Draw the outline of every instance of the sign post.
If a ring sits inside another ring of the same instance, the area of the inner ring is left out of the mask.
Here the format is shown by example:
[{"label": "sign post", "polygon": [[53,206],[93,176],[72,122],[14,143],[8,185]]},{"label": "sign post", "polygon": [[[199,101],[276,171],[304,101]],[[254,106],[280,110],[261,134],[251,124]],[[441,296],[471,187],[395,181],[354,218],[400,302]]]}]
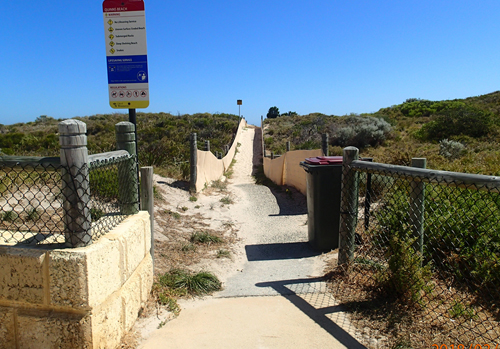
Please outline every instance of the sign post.
[{"label": "sign post", "polygon": [[147,108],[149,104],[149,81],[147,61],[147,54],[146,31],[144,0],[103,0],[103,12],[105,35],[108,82],[109,103],[112,108],[119,109]]},{"label": "sign post", "polygon": [[237,104],[239,107],[239,118],[241,121],[240,109],[242,104],[242,100],[237,100]]},{"label": "sign post", "polygon": [[[129,121],[135,125],[135,141],[136,155],[138,157],[136,108],[147,108],[149,104],[149,81],[147,59],[146,26],[145,19],[145,8],[143,0],[103,0],[103,13],[107,66],[109,105],[114,109],[129,109]],[[139,169],[137,165],[137,178],[139,178]]]}]

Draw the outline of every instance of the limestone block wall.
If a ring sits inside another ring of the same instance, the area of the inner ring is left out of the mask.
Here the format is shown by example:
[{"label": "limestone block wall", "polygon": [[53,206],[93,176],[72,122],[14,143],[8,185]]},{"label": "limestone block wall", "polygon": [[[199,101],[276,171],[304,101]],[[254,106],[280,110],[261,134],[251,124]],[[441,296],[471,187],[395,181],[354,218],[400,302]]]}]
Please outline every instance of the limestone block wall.
[{"label": "limestone block wall", "polygon": [[320,148],[315,150],[298,150],[286,152],[283,156],[272,160],[266,157],[263,162],[265,175],[277,185],[288,185],[295,188],[305,195],[307,190],[306,175],[304,169],[300,167],[300,162],[304,161],[307,158],[321,156],[323,151]]},{"label": "limestone block wall", "polygon": [[37,248],[0,246],[0,348],[115,348],[119,345],[121,337],[131,328],[136,319],[141,308],[147,300],[153,283],[153,270],[150,252],[151,247],[149,214],[145,210],[126,219],[113,230],[89,246],[71,249],[46,246]]},{"label": "limestone block wall", "polygon": [[197,169],[196,192],[203,190],[206,184],[210,184],[214,180],[220,179],[229,168],[235,155],[238,141],[243,130],[247,127],[247,123],[245,119],[241,119],[235,138],[227,154],[221,159],[217,159],[212,152],[197,150]]}]

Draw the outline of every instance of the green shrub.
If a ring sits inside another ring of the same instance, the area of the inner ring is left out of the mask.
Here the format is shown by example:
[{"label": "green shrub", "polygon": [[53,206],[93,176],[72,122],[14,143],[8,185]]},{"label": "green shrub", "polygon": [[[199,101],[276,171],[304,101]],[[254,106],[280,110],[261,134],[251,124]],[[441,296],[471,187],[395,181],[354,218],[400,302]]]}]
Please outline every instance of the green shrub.
[{"label": "green shrub", "polygon": [[31,210],[28,210],[27,215],[27,220],[32,221],[36,221],[38,220],[40,216],[36,208],[32,208]]},{"label": "green shrub", "polygon": [[200,295],[209,294],[222,288],[222,285],[216,276],[209,272],[205,272],[193,273],[186,270],[178,269],[174,269],[169,272],[164,274],[159,277],[159,284],[164,287],[175,289],[185,290],[188,294],[195,295]]},{"label": "green shrub", "polygon": [[[453,279],[457,284],[466,285],[476,294],[486,297],[492,297],[488,290],[500,288],[500,225],[498,221],[500,214],[500,196],[496,193],[492,193],[470,189],[454,188],[436,185],[426,185],[424,221],[424,244],[423,265],[431,263],[436,274],[443,278]],[[387,251],[393,251],[391,255],[400,255],[394,244],[399,241],[403,253],[411,243],[409,216],[410,208],[408,194],[411,189],[403,182],[395,182],[384,195],[384,203],[373,213],[380,227],[372,232],[372,240],[375,245]],[[417,256],[408,254],[408,260],[416,260]]]},{"label": "green shrub", "polygon": [[475,138],[485,136],[492,130],[493,122],[493,114],[489,112],[470,106],[464,104],[460,104],[449,109],[444,109],[434,120],[424,124],[417,134],[418,137],[424,140],[436,141],[449,138],[453,136],[465,135]]},{"label": "green shrub", "polygon": [[10,222],[14,222],[19,216],[15,211],[11,210],[12,211],[7,211],[3,213],[2,218],[3,221]]},{"label": "green shrub", "polygon": [[220,203],[221,202],[224,204],[230,205],[228,204],[232,204],[235,202],[228,196],[225,197],[220,199]]},{"label": "green shrub", "polygon": [[195,232],[191,237],[191,242],[196,243],[222,243],[223,241],[224,240],[219,237],[211,234],[207,232]]}]

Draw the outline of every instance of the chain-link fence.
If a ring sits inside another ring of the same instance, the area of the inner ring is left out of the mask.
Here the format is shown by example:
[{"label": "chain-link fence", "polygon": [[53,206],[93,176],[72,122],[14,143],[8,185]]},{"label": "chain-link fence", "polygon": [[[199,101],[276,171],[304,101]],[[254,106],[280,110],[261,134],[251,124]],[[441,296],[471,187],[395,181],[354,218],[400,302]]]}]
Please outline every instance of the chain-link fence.
[{"label": "chain-link fence", "polygon": [[54,244],[65,243],[70,246],[83,246],[98,238],[113,228],[128,215],[138,212],[138,188],[136,156],[126,156],[115,158],[107,158],[103,160],[94,160],[88,165],[78,168],[65,168],[56,157],[49,162],[37,161],[0,161],[0,244],[6,245],[29,244]]},{"label": "chain-link fence", "polygon": [[500,180],[494,177],[479,176],[354,161],[349,165],[344,164],[339,259],[339,264],[331,276],[334,295],[350,308],[359,328],[369,331],[372,338],[378,339],[367,345],[373,347],[430,348],[434,345],[458,348],[480,345],[484,348],[500,345]]},{"label": "chain-link fence", "polygon": [[0,161],[0,244],[14,245],[18,243],[39,243],[45,241],[50,242],[64,242],[64,216],[62,192],[61,167],[58,163],[42,163],[38,164],[22,163],[12,163]]}]

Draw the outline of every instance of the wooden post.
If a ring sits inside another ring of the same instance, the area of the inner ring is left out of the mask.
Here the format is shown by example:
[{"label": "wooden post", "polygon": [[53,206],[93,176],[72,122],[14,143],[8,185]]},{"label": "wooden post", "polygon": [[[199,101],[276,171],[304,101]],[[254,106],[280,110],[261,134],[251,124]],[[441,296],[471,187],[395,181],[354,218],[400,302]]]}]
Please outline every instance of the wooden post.
[{"label": "wooden post", "polygon": [[348,263],[353,259],[355,243],[355,231],[357,223],[358,207],[358,193],[359,189],[358,184],[358,179],[359,175],[357,171],[352,170],[350,167],[351,162],[359,159],[359,150],[354,147],[348,147],[343,149],[343,164],[342,183],[341,198],[340,213],[341,215],[340,220],[339,243],[338,265],[342,265]]},{"label": "wooden post", "polygon": [[[425,184],[421,181],[411,181],[410,184],[411,189],[410,196],[410,209],[409,215],[413,236],[416,240],[413,246],[415,250],[423,254],[424,234],[424,206]],[[426,169],[426,158],[413,158],[411,166]]]},{"label": "wooden post", "polygon": [[148,211],[150,216],[151,242],[151,249],[150,251],[153,262],[153,270],[154,268],[154,203],[153,180],[153,169],[152,165],[147,167],[141,167],[140,171],[141,175],[141,211]]},{"label": "wooden post", "polygon": [[289,141],[287,141],[286,146],[286,151],[289,152],[291,148],[291,142]]},{"label": "wooden post", "polygon": [[220,159],[222,159],[222,152],[218,152],[217,154],[217,158]]},{"label": "wooden post", "polygon": [[205,142],[205,151],[209,151],[208,152],[210,151],[210,142],[211,141],[207,140]]},{"label": "wooden post", "polygon": [[91,217],[89,203],[90,190],[89,189],[89,179],[88,156],[86,130],[86,124],[77,120],[71,119],[60,122],[58,126],[60,136],[59,137],[61,147],[60,152],[60,158],[63,169],[63,173],[62,177],[63,181],[62,186],[64,215],[65,231],[65,244],[69,247],[80,247],[92,244],[91,227]]},{"label": "wooden post", "polygon": [[271,151],[271,159],[272,161],[275,157],[274,153],[275,152]]},{"label": "wooden post", "polygon": [[[372,175],[371,173],[367,173],[366,188],[365,198],[364,217],[364,225],[365,231],[368,230],[369,226],[370,218],[371,198],[371,194],[372,188],[371,189],[372,179]],[[363,161],[365,161],[372,162],[374,158],[364,158]]]},{"label": "wooden post", "polygon": [[192,192],[196,192],[197,170],[197,135],[196,133],[192,133],[190,139],[190,191]]},{"label": "wooden post", "polygon": [[[139,184],[137,170],[137,157],[132,157],[128,162],[120,162],[118,166],[118,190],[119,194],[120,210],[122,214],[136,214],[139,210]],[[126,150],[132,155],[136,155],[136,140],[135,125],[130,122],[120,122],[115,125],[115,127],[117,150]]]},{"label": "wooden post", "polygon": [[261,129],[260,127],[261,133],[261,138],[262,154],[262,158],[265,158],[266,156],[265,149],[264,136],[263,117],[261,114]]},{"label": "wooden post", "polygon": [[324,156],[329,156],[329,135],[327,134],[322,134],[322,151]]}]

